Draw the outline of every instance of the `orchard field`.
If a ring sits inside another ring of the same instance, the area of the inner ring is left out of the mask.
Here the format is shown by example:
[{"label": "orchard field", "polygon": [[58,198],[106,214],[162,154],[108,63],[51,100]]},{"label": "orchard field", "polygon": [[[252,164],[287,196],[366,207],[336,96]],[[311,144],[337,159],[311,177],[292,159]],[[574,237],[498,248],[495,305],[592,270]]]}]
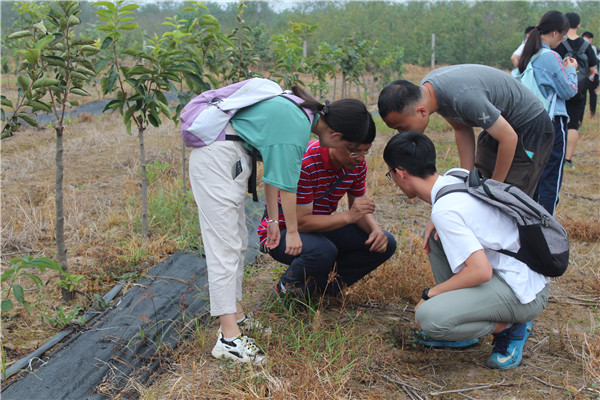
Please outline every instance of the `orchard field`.
[{"label": "orchard field", "polygon": [[[483,366],[491,347],[491,337],[467,351],[427,350],[410,341],[414,308],[423,286],[432,281],[420,234],[428,218],[429,206],[408,199],[384,177],[387,170],[380,154],[392,133],[375,113],[380,86],[399,76],[417,83],[430,70],[428,57],[415,58],[414,40],[403,46],[377,44],[366,29],[338,42],[321,43],[325,6],[313,13],[281,13],[297,19],[280,31],[252,25],[256,4],[229,5],[225,10],[192,3],[184,16],[165,18],[164,32],[146,36],[146,47],[136,41],[145,9],[133,7],[134,3],[52,4],[53,14],[41,3],[20,4],[21,25],[10,32],[2,22],[3,54],[2,89],[3,106],[1,240],[3,275],[26,257],[48,257],[62,266],[63,274],[53,269],[24,268],[40,280],[23,275],[2,282],[2,299],[13,303],[2,307],[2,370],[41,345],[60,329],[78,324],[78,317],[119,280],[133,285],[149,268],[175,252],[201,248],[195,207],[186,185],[184,161],[176,120],[179,109],[193,93],[258,74],[279,81],[284,88],[299,82],[317,97],[332,99],[348,96],[363,99],[375,116],[379,133],[369,160],[368,194],[377,201],[376,220],[396,237],[400,248],[392,259],[337,299],[324,298],[306,310],[295,312],[280,307],[266,295],[284,268],[265,256],[246,268],[246,308],[272,329],[272,335],[257,337],[270,359],[265,366],[234,365],[211,358],[216,320],[198,330],[176,351],[163,353],[162,368],[144,385],[131,380],[128,392],[145,399],[254,399],[397,399],[454,398],[581,399],[600,397],[600,171],[600,120],[586,113],[573,169],[566,169],[557,216],[571,236],[571,261],[566,275],[553,280],[549,306],[536,321],[521,367],[506,371],[492,371]],[[436,144],[440,172],[459,165],[451,128],[439,117],[434,117],[426,132]],[[70,116],[61,112],[98,100],[111,100],[105,113]],[[562,10],[562,2],[529,6],[521,4],[523,14],[539,16],[551,6]],[[34,113],[59,116],[34,128],[27,125]],[[507,66],[464,53],[465,61],[449,60],[445,63],[476,62],[502,67]],[[434,8],[433,3],[403,5],[405,13]],[[459,13],[465,3],[439,5]],[[46,17],[43,30],[36,16],[55,15],[57,23]],[[361,3],[351,3],[339,13],[355,11]],[[60,152],[62,173],[59,185],[56,157]],[[261,31],[265,39],[264,55],[258,54]],[[332,16],[331,32],[343,31]],[[25,114],[18,121],[10,118],[14,111]],[[482,4],[476,2],[471,10],[475,17]],[[517,34],[510,46],[516,47],[521,37]],[[58,57],[74,61],[61,65]],[[58,227],[63,208],[62,234]],[[56,244],[64,234],[63,248]],[[24,289],[15,291],[12,282]]]}]

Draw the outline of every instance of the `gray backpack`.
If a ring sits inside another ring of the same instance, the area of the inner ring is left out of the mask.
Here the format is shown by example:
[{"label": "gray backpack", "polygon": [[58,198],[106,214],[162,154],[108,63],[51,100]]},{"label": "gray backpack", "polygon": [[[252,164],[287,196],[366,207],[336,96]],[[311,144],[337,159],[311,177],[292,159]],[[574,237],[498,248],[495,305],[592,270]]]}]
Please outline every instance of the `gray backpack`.
[{"label": "gray backpack", "polygon": [[498,208],[503,212],[513,218],[517,224],[521,246],[517,254],[503,249],[498,252],[514,257],[526,264],[534,271],[549,277],[557,277],[563,275],[567,268],[569,257],[569,241],[567,232],[560,224],[548,211],[517,187],[490,179],[482,178],[478,170],[475,169],[469,173],[462,171],[451,171],[446,174],[457,177],[466,181],[445,186],[437,193],[435,201],[444,196],[454,192],[466,192]]}]

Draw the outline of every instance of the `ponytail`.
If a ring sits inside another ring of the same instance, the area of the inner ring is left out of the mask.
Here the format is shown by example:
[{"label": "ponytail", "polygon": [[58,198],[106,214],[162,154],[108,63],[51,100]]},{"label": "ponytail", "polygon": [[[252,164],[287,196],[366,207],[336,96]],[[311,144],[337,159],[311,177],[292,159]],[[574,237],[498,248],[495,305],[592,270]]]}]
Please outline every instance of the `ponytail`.
[{"label": "ponytail", "polygon": [[326,101],[324,105],[319,102],[306,91],[298,86],[292,86],[292,93],[305,101],[299,105],[319,114],[321,119],[333,130],[342,134],[342,139],[351,142],[361,142],[367,135],[369,128],[369,122],[370,114],[364,104],[360,100],[346,98],[332,102]]},{"label": "ponytail", "polygon": [[540,20],[539,24],[531,31],[524,47],[518,66],[519,72],[523,73],[531,59],[542,47],[542,42],[541,35],[549,34],[555,31],[565,34],[569,28],[569,21],[565,15],[556,10],[552,10],[545,13]]},{"label": "ponytail", "polygon": [[520,58],[519,57],[518,69],[520,73],[523,73],[529,63],[531,58],[540,50],[541,46],[541,35],[540,31],[537,25],[530,33],[527,39]]}]

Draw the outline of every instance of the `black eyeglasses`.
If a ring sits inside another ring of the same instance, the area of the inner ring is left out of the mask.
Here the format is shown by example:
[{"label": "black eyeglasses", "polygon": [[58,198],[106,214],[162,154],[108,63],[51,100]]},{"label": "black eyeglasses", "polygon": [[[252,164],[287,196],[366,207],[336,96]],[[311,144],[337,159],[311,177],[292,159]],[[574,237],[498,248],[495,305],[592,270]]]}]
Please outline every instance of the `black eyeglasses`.
[{"label": "black eyeglasses", "polygon": [[403,171],[407,171],[405,169],[400,167],[390,169],[386,174],[386,177],[391,181],[393,181],[393,179],[391,175],[392,172],[396,169]]}]

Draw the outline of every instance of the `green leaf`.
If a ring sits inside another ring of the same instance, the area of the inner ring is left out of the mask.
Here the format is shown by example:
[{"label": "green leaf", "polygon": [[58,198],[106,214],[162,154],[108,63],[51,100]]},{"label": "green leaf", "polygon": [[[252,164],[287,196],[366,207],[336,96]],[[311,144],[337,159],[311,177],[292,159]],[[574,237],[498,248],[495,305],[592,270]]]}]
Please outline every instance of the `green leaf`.
[{"label": "green leaf", "polygon": [[128,71],[128,75],[137,75],[146,74],[146,73],[150,74],[153,72],[152,70],[140,65],[137,65],[133,67]]},{"label": "green leaf", "polygon": [[24,74],[20,74],[17,78],[17,83],[20,89],[24,92],[28,91],[31,84],[31,81],[28,75]]},{"label": "green leaf", "polygon": [[47,87],[53,85],[57,85],[61,82],[58,80],[53,78],[49,78],[45,77],[43,78],[38,79],[32,84],[32,89],[34,89],[42,87]]},{"label": "green leaf", "polygon": [[6,39],[20,39],[25,37],[29,37],[33,36],[32,32],[28,31],[17,31],[19,32],[15,32],[7,36]]},{"label": "green leaf", "polygon": [[103,50],[105,49],[112,44],[113,40],[113,38],[108,36],[102,41],[101,48]]},{"label": "green leaf", "polygon": [[31,306],[29,302],[25,300],[24,299],[23,303],[22,303],[26,310],[29,315],[31,307]]},{"label": "green leaf", "polygon": [[23,55],[23,56],[31,65],[35,65],[38,63],[40,55],[40,50],[38,49],[27,49],[25,50],[19,50],[19,54]]},{"label": "green leaf", "polygon": [[41,50],[42,49],[45,47],[55,39],[54,35],[48,35],[40,39],[35,43],[34,48],[37,49]]},{"label": "green leaf", "polygon": [[107,8],[109,10],[114,12],[116,9],[115,5],[113,3],[106,1],[98,1],[100,2],[95,2],[91,4],[98,6],[103,6]]},{"label": "green leaf", "polygon": [[70,78],[71,76],[72,80],[80,80],[85,81],[89,79],[89,76],[86,75],[77,71],[71,71],[70,74]]},{"label": "green leaf", "polygon": [[155,127],[159,127],[160,125],[160,118],[159,118],[151,113],[147,116],[150,123],[151,124]]},{"label": "green leaf", "polygon": [[138,9],[140,6],[136,4],[128,4],[121,8],[120,11],[132,11]]},{"label": "green leaf", "polygon": [[0,282],[3,283],[14,275],[15,271],[13,268],[10,268],[3,272],[0,279]]},{"label": "green leaf", "polygon": [[98,53],[102,50],[100,48],[90,45],[84,45],[80,47],[80,51],[88,54],[89,55],[93,55]]},{"label": "green leaf", "polygon": [[87,68],[83,67],[84,66],[80,66],[75,69],[76,73],[77,72],[88,76],[89,77],[96,75],[96,72]]},{"label": "green leaf", "polygon": [[42,56],[42,59],[46,61],[47,64],[64,68],[67,68],[67,64],[63,58],[54,56]]},{"label": "green leaf", "polygon": [[43,286],[43,282],[42,281],[37,275],[29,273],[24,273],[26,272],[22,273],[23,276],[27,276],[28,277],[39,287]]},{"label": "green leaf", "polygon": [[6,312],[10,311],[13,307],[13,304],[11,300],[9,299],[3,299],[1,302],[1,310],[2,312]]},{"label": "green leaf", "polygon": [[75,88],[71,88],[70,92],[74,94],[80,95],[83,96],[90,96],[90,93],[89,93],[81,88],[73,87]]},{"label": "green leaf", "polygon": [[9,107],[14,108],[13,103],[7,98],[3,95],[1,97],[1,105]]},{"label": "green leaf", "polygon": [[170,119],[172,118],[171,112],[169,108],[166,104],[162,102],[157,100],[156,102],[160,109],[162,113]]},{"label": "green leaf", "polygon": [[48,104],[40,101],[33,100],[26,102],[26,106],[27,105],[32,107],[32,112],[38,111],[39,110],[44,111],[50,113],[52,112],[51,106]]},{"label": "green leaf", "polygon": [[132,134],[131,129],[131,112],[129,108],[124,114],[123,116],[123,120],[127,130],[128,134],[130,135]]},{"label": "green leaf", "polygon": [[77,16],[73,15],[70,15],[67,22],[67,27],[70,27],[78,25],[82,22],[80,20]]},{"label": "green leaf", "polygon": [[47,29],[44,24],[44,22],[45,21],[41,20],[39,22],[33,25],[34,28],[45,34],[47,34]]},{"label": "green leaf", "polygon": [[37,268],[42,272],[47,268],[53,270],[60,272],[62,272],[62,266],[58,263],[49,258],[45,257],[37,257],[32,260],[32,262],[35,266]]},{"label": "green leaf", "polygon": [[112,70],[108,78],[107,85],[107,89],[108,87],[109,91],[112,91],[116,81],[118,78],[118,72],[117,72],[114,70]]},{"label": "green leaf", "polygon": [[76,38],[72,40],[71,44],[75,46],[84,45],[93,45],[95,42],[95,40],[90,38]]},{"label": "green leaf", "polygon": [[26,113],[20,112],[15,115],[25,121],[26,123],[34,127],[37,127],[38,125],[37,119],[31,115]]},{"label": "green leaf", "polygon": [[104,112],[108,110],[114,110],[118,107],[121,108],[124,104],[125,103],[119,100],[112,100],[106,104],[102,112]]},{"label": "green leaf", "polygon": [[24,295],[24,290],[22,286],[18,284],[14,284],[12,285],[13,293],[15,298],[19,303],[23,304],[25,300]]},{"label": "green leaf", "polygon": [[118,29],[123,30],[129,31],[130,30],[134,30],[138,28],[138,23],[127,23],[118,26]]}]

